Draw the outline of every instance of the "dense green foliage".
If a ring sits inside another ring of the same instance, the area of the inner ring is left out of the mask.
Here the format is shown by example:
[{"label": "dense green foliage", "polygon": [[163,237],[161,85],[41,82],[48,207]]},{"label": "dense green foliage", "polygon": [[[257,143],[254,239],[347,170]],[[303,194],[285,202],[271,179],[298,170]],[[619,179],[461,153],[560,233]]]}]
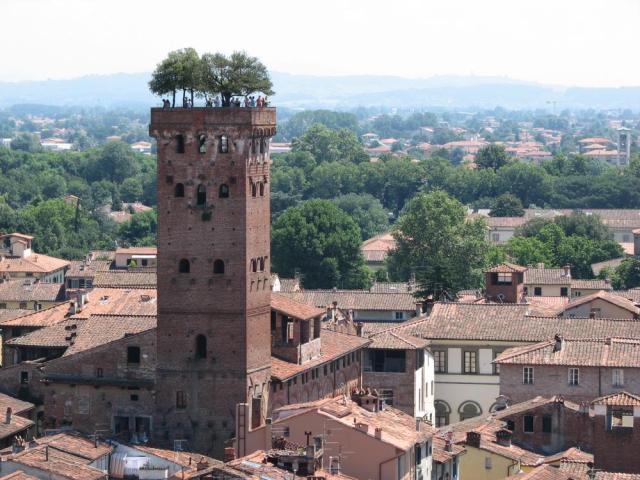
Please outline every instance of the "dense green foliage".
[{"label": "dense green foliage", "polygon": [[482,283],[482,270],[487,264],[488,245],[485,239],[486,223],[481,219],[467,221],[465,206],[442,191],[436,191],[428,193],[420,193],[410,200],[393,229],[393,234],[397,242],[397,250],[390,252],[388,260],[388,269],[392,279],[405,282],[413,272],[419,285],[417,295],[424,297],[432,295],[438,299],[444,291],[452,298],[460,290],[480,287]]},{"label": "dense green foliage", "polygon": [[358,226],[351,217],[330,201],[317,199],[303,202],[296,206],[288,209],[275,220],[272,226],[272,250],[274,271],[284,277],[292,277],[296,274],[300,274],[306,288],[367,288],[369,281],[369,274],[360,251],[361,236]]},{"label": "dense green foliage", "polygon": [[[0,148],[0,189],[2,193],[0,207],[0,230],[25,232],[35,236],[34,249],[42,253],[73,258],[83,257],[89,249],[113,248],[117,241],[135,244],[152,244],[155,231],[155,218],[151,230],[130,228],[129,222],[117,226],[103,211],[110,206],[119,207],[123,201],[155,204],[156,179],[154,158],[134,153],[127,144],[120,142],[108,142],[103,147],[90,149],[83,152],[30,152]],[[79,207],[73,199],[63,200],[64,195],[73,195],[79,198]],[[152,212],[145,216],[156,216]]]},{"label": "dense green foliage", "polygon": [[158,64],[149,83],[149,88],[154,94],[162,96],[168,94],[172,94],[172,106],[175,106],[176,91],[182,90],[184,99],[188,93],[193,104],[195,95],[209,98],[220,94],[222,101],[222,106],[229,106],[233,96],[247,96],[253,93],[261,92],[267,95],[273,95],[272,84],[267,69],[257,58],[250,56],[243,52],[235,52],[228,56],[218,53],[214,54],[206,53],[200,57],[194,48],[185,48],[170,52],[164,60]]},{"label": "dense green foliage", "polygon": [[360,227],[362,238],[367,239],[384,232],[389,228],[389,221],[388,214],[378,199],[368,194],[352,194],[354,193],[336,197],[333,202],[352,217]]},{"label": "dense green foliage", "polygon": [[490,216],[495,217],[519,217],[524,216],[524,209],[520,200],[512,194],[508,193],[504,193],[496,198],[492,203],[491,207]]},{"label": "dense green foliage", "polygon": [[628,289],[640,287],[640,259],[634,258],[630,258],[623,261],[615,270],[612,276],[612,286],[616,289]]},{"label": "dense green foliage", "polygon": [[516,263],[523,265],[542,263],[549,267],[553,266],[558,267],[570,264],[574,278],[593,278],[591,264],[605,260],[623,256],[623,251],[619,244],[609,238],[609,232],[597,216],[589,215],[579,212],[575,212],[571,215],[557,217],[553,220],[535,218],[516,231],[516,235],[509,240],[504,248],[507,255]]}]

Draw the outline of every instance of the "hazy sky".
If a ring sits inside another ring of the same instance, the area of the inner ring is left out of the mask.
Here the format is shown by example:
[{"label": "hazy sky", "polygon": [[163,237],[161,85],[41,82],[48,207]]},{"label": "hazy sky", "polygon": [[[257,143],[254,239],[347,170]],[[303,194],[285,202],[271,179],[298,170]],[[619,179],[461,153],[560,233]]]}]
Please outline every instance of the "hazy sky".
[{"label": "hazy sky", "polygon": [[640,20],[640,0],[270,0],[201,1],[129,0],[1,0],[0,5],[1,80],[67,78],[94,73],[135,72],[150,71],[167,51],[191,45],[199,51],[230,51],[241,49],[260,57],[270,69],[284,72],[325,75],[346,74],[380,74],[413,77],[453,74],[494,75],[556,84],[594,86],[640,85],[640,63],[637,57]]}]

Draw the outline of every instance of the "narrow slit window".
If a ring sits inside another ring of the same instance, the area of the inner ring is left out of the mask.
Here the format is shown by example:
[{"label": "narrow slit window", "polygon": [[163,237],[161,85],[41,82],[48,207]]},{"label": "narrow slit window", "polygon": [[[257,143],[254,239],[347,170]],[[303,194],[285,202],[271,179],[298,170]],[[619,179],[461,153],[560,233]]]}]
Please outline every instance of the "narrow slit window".
[{"label": "narrow slit window", "polygon": [[206,204],[206,188],[204,185],[200,184],[197,189],[197,197],[196,202],[197,206],[205,206]]},{"label": "narrow slit window", "polygon": [[221,184],[219,188],[219,198],[228,198],[229,196],[229,189],[228,185],[224,184]]},{"label": "narrow slit window", "polygon": [[260,182],[259,185],[259,194],[261,197],[264,196],[264,183]]},{"label": "narrow slit window", "polygon": [[219,138],[219,153],[228,153],[229,151],[229,139],[227,135],[221,135]]},{"label": "narrow slit window", "polygon": [[185,153],[185,145],[184,136],[182,135],[177,135],[176,138],[176,153],[181,154]]},{"label": "narrow slit window", "polygon": [[205,335],[199,334],[196,338],[195,355],[196,359],[205,359],[207,356],[207,339]]}]

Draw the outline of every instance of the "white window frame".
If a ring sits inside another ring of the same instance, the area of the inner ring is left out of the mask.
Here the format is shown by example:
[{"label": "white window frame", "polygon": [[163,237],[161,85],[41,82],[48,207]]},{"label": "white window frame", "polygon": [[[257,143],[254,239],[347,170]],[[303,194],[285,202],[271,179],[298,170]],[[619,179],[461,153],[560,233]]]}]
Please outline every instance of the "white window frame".
[{"label": "white window frame", "polygon": [[620,368],[616,368],[612,370],[612,385],[615,387],[623,387],[624,385],[624,369]]},{"label": "white window frame", "polygon": [[522,379],[523,385],[533,385],[535,381],[534,371],[534,367],[524,366],[526,367],[523,367],[522,375]]},{"label": "white window frame", "polygon": [[580,384],[580,375],[579,368],[569,368],[568,371],[568,382],[569,386],[579,386]]}]

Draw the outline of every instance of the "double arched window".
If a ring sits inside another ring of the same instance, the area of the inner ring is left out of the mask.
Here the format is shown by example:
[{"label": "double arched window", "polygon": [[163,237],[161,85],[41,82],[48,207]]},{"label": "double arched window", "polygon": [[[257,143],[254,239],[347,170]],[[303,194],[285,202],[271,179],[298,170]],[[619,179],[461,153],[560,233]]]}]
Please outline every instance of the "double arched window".
[{"label": "double arched window", "polygon": [[220,259],[216,259],[214,262],[213,267],[213,273],[216,274],[224,274],[225,272],[225,266],[224,261]]},{"label": "double arched window", "polygon": [[188,259],[181,259],[179,262],[179,267],[178,269],[179,273],[190,273],[190,263]]}]

